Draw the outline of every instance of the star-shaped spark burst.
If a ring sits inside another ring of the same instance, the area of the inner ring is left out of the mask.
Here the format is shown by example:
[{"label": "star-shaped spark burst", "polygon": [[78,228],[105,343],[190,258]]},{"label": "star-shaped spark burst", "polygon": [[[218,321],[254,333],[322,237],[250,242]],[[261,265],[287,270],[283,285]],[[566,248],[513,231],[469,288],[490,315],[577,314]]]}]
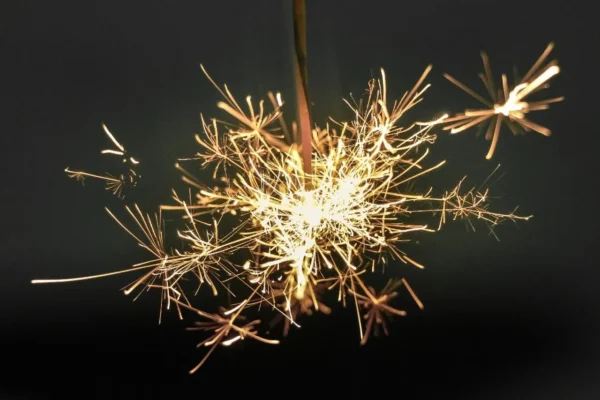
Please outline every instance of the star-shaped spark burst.
[{"label": "star-shaped spark burst", "polygon": [[[358,276],[351,276],[351,287],[347,291],[356,298],[357,312],[361,308],[365,313],[362,318],[366,321],[363,331],[361,323],[361,345],[366,344],[372,332],[376,337],[381,329],[385,335],[389,335],[388,326],[389,321],[394,316],[406,316],[406,312],[395,308],[390,305],[391,300],[398,296],[397,289],[404,285],[419,307],[423,310],[423,304],[416,296],[412,289],[404,279],[396,280],[390,279],[384,287],[380,290],[378,294],[374,288],[370,286],[368,288]],[[356,282],[359,288],[356,288],[354,282]],[[360,323],[360,314],[359,316],[359,325]]]},{"label": "star-shaped spark burst", "polygon": [[283,320],[283,337],[287,337],[292,324],[298,326],[296,322],[301,315],[311,316],[316,312],[320,312],[326,315],[330,314],[332,309],[321,300],[327,289],[330,285],[326,282],[317,282],[312,279],[310,279],[304,292],[301,297],[294,289],[296,287],[294,275],[289,275],[285,281],[272,284],[272,295],[274,299],[283,298],[283,302],[277,305],[284,313],[277,314],[270,324],[271,329]]},{"label": "star-shaped spark burst", "polygon": [[118,142],[114,136],[108,129],[104,123],[102,127],[107,136],[116,148],[102,150],[100,154],[116,155],[122,157],[122,162],[126,169],[124,172],[120,173],[115,176],[109,173],[101,174],[96,174],[87,172],[80,170],[74,170],[68,167],[64,170],[69,178],[73,178],[77,181],[83,184],[86,178],[91,178],[105,182],[105,189],[121,199],[125,198],[126,191],[137,186],[141,177],[136,171],[139,161],[128,154],[123,146]]},{"label": "star-shaped spark burst", "polygon": [[186,304],[174,299],[177,304],[194,312],[209,321],[200,322],[196,322],[194,327],[186,328],[191,331],[212,331],[213,333],[210,337],[199,343],[196,347],[210,347],[210,349],[204,357],[190,372],[191,375],[200,368],[219,345],[227,347],[238,341],[246,338],[250,338],[268,344],[279,344],[279,340],[273,340],[264,338],[256,334],[256,326],[260,324],[260,320],[254,320],[248,323],[238,324],[237,321],[243,322],[246,319],[240,314],[247,302],[246,300],[230,310],[220,309],[221,314],[210,314],[192,307]]},{"label": "star-shaped spark burst", "polygon": [[501,88],[497,90],[495,86],[487,53],[481,52],[485,72],[478,75],[483,82],[490,97],[489,101],[448,74],[443,74],[446,78],[486,106],[487,109],[467,110],[443,121],[447,125],[442,129],[449,130],[452,134],[461,132],[475,126],[484,126],[488,124],[485,138],[492,141],[486,158],[491,160],[497,145],[502,124],[506,124],[515,135],[533,130],[545,136],[549,136],[552,132],[547,128],[535,123],[526,118],[527,114],[533,111],[546,110],[550,104],[562,101],[565,97],[558,97],[530,102],[525,100],[530,96],[549,86],[549,80],[561,72],[556,60],[543,65],[555,45],[550,43],[525,76],[513,85],[509,86],[507,76],[503,73]]}]

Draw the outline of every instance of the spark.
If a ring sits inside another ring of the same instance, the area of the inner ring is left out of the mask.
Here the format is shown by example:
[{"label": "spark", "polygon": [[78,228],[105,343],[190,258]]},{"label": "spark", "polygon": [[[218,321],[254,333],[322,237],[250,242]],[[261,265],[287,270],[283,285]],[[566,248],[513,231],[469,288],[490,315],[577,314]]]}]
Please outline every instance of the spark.
[{"label": "spark", "polygon": [[128,161],[135,165],[139,164],[139,161],[132,157],[127,154],[123,145],[119,143],[112,133],[110,132],[105,124],[102,124],[102,127],[105,133],[114,145],[116,146],[117,150],[113,149],[105,149],[101,151],[101,154],[109,154],[118,155],[122,157],[123,164],[128,162]]},{"label": "spark", "polygon": [[492,75],[489,59],[486,53],[482,52],[481,55],[485,72],[478,74],[487,90],[491,100],[488,100],[448,74],[443,74],[447,79],[485,105],[487,109],[467,110],[443,121],[447,125],[442,129],[449,130],[453,134],[464,131],[475,126],[483,126],[487,123],[486,139],[492,141],[485,159],[491,159],[495,151],[498,141],[502,124],[506,124],[515,135],[525,132],[534,131],[548,137],[552,132],[547,128],[529,120],[526,116],[529,112],[549,109],[550,104],[562,101],[565,97],[558,97],[536,101],[526,101],[527,97],[548,87],[549,80],[559,74],[560,70],[555,59],[543,67],[543,65],[555,45],[550,43],[542,54],[523,78],[517,81],[513,86],[509,86],[507,76],[502,74],[502,88],[496,91]]},{"label": "spark", "polygon": [[227,347],[238,341],[247,338],[251,338],[266,344],[279,344],[279,340],[266,339],[256,334],[256,327],[260,322],[260,320],[254,320],[243,325],[236,324],[236,321],[243,321],[245,318],[240,314],[244,307],[246,301],[239,306],[231,310],[227,311],[221,307],[221,315],[215,314],[210,314],[192,307],[187,304],[174,300],[177,304],[194,312],[209,321],[203,322],[196,322],[194,327],[186,328],[190,331],[214,331],[211,336],[198,344],[197,347],[210,347],[210,349],[204,357],[189,373],[192,374],[198,370],[206,361],[212,353],[219,345]]},{"label": "spark", "polygon": [[125,198],[124,189],[127,187],[133,187],[137,185],[138,177],[137,173],[132,169],[129,170],[127,174],[120,174],[117,178],[108,173],[104,175],[94,174],[83,171],[73,170],[68,167],[64,169],[68,176],[85,185],[85,178],[91,178],[101,180],[105,182],[105,189],[114,195],[120,198]]},{"label": "spark", "polygon": [[[181,284],[186,277],[192,276],[196,279],[198,287],[207,284],[215,297],[218,293],[217,287],[221,284],[221,274],[232,275],[226,257],[240,247],[244,247],[246,239],[221,243],[216,234],[218,230],[218,221],[214,221],[213,234],[201,232],[194,220],[185,230],[178,231],[178,236],[189,245],[189,251],[168,251],[165,246],[161,214],[150,215],[143,213],[138,206],[134,204],[133,209],[128,206],[124,207],[141,233],[136,234],[131,230],[106,207],[107,212],[117,223],[124,230],[136,241],[139,246],[148,252],[153,256],[148,260],[135,264],[130,268],[118,271],[83,277],[56,279],[44,279],[32,280],[33,284],[48,283],[61,283],[88,280],[142,270],[148,271],[123,289],[127,296],[140,287],[144,289],[139,294],[154,288],[160,289],[161,293],[159,323],[161,320],[163,308],[167,310],[171,308],[172,299],[189,303]],[[221,239],[226,241],[237,232],[234,231]]]},{"label": "spark", "polygon": [[326,282],[317,282],[311,279],[303,296],[299,297],[293,289],[295,287],[294,280],[294,275],[289,275],[285,282],[276,284],[272,294],[274,298],[282,297],[284,301],[277,306],[286,313],[276,316],[270,323],[271,328],[283,321],[283,337],[287,337],[290,329],[292,325],[297,326],[296,320],[302,315],[312,316],[314,312],[320,312],[328,316],[332,312],[331,308],[321,301],[326,288],[330,285]]}]

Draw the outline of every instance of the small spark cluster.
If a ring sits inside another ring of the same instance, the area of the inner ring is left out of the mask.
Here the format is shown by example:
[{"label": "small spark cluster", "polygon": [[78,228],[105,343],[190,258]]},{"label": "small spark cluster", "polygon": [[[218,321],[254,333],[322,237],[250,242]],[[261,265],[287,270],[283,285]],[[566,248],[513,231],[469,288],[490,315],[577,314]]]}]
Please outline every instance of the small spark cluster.
[{"label": "small spark cluster", "polygon": [[125,148],[116,139],[108,129],[105,124],[102,124],[102,128],[115,147],[115,148],[102,150],[101,154],[115,155],[121,157],[122,165],[125,166],[125,170],[115,175],[110,173],[100,174],[96,174],[78,170],[74,170],[68,167],[65,170],[68,177],[75,179],[84,184],[86,177],[105,182],[105,189],[123,200],[126,195],[126,191],[137,186],[138,182],[141,177],[136,171],[139,161],[125,152]]},{"label": "small spark cluster", "polygon": [[502,73],[501,80],[501,88],[496,89],[491,70],[489,59],[486,53],[482,52],[481,56],[485,72],[478,75],[483,82],[490,97],[488,100],[448,74],[443,74],[447,79],[487,107],[483,109],[465,111],[443,121],[450,124],[442,128],[455,134],[476,126],[484,127],[487,123],[485,139],[492,141],[486,158],[491,159],[495,151],[498,141],[501,127],[503,123],[516,135],[534,131],[545,136],[550,136],[551,131],[547,128],[529,120],[525,117],[529,112],[549,109],[550,104],[563,101],[565,97],[558,97],[530,102],[526,101],[526,98],[543,89],[548,88],[550,79],[559,74],[560,70],[556,60],[544,65],[555,44],[550,43],[542,54],[526,74],[519,80],[515,75],[515,85],[509,86],[507,75]]},{"label": "small spark cluster", "polygon": [[[559,71],[555,63],[539,69],[550,50],[550,46],[527,75],[510,90],[503,74],[503,90],[497,95],[493,88],[486,55],[484,80],[494,102],[487,102],[448,75],[449,79],[491,108],[487,110],[467,111],[456,116],[416,122],[409,120],[407,113],[420,102],[429,86],[424,84],[432,66],[427,67],[418,82],[397,101],[388,100],[386,74],[370,81],[365,97],[345,101],[353,116],[347,121],[330,120],[323,128],[316,126],[312,129],[310,166],[305,165],[295,129],[290,133],[284,118],[282,96],[269,93],[270,106],[247,97],[244,105],[239,103],[225,84],[222,88],[201,68],[223,97],[217,106],[232,119],[227,122],[201,117],[203,132],[195,137],[200,149],[194,157],[180,160],[176,166],[193,194],[186,199],[173,190],[173,204],[163,205],[155,216],[144,213],[135,205],[125,207],[139,232],[135,232],[108,210],[109,214],[150,254],[149,259],[126,270],[91,277],[57,280],[38,280],[34,283],[74,281],[132,271],[144,271],[143,275],[124,290],[127,295],[138,289],[158,289],[161,294],[161,318],[163,309],[189,310],[202,320],[189,329],[213,333],[198,346],[210,348],[203,359],[191,372],[195,372],[218,346],[228,346],[247,338],[274,345],[280,341],[266,338],[262,332],[264,315],[270,320],[264,332],[283,322],[283,337],[305,316],[318,312],[330,315],[336,302],[356,309],[361,345],[381,331],[387,335],[389,319],[406,315],[406,311],[392,304],[403,289],[421,310],[424,306],[405,278],[393,278],[379,291],[367,282],[370,276],[394,261],[420,269],[424,266],[406,253],[406,246],[419,232],[438,232],[448,219],[484,222],[491,230],[502,221],[528,220],[529,216],[491,211],[487,188],[464,189],[465,177],[448,190],[416,189],[415,182],[445,164],[428,162],[430,148],[435,142],[434,128],[439,125],[456,133],[495,117],[491,158],[503,118],[542,133],[547,131],[524,118],[525,113],[544,108],[556,99],[528,103],[524,101]],[[181,213],[183,226],[175,232],[182,243],[174,252],[165,244],[162,213]],[[211,305],[193,306],[192,294],[205,287],[228,303],[215,312],[203,311]],[[118,149],[104,151],[135,163],[105,127],[106,133]],[[197,178],[191,168],[212,170],[211,182]],[[75,177],[106,177],[66,170]],[[394,275],[402,275],[402,268],[395,264]],[[249,315],[257,316],[249,322],[244,317]]]}]

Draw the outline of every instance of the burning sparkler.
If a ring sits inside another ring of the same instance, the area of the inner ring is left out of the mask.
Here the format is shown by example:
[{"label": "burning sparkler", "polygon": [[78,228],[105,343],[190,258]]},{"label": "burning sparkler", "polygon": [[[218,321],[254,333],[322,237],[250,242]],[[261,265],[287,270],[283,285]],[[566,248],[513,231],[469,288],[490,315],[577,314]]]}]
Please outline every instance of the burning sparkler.
[{"label": "burning sparkler", "polygon": [[[543,109],[562,98],[526,103],[525,98],[544,87],[559,70],[555,62],[540,68],[552,48],[551,44],[523,79],[510,90],[504,74],[502,91],[495,93],[487,56],[483,55],[485,75],[481,75],[493,101],[489,102],[450,76],[446,77],[490,108],[485,110],[467,111],[454,117],[443,116],[431,121],[416,122],[407,119],[409,111],[420,102],[429,86],[424,83],[431,69],[429,65],[413,87],[397,101],[388,100],[386,74],[382,69],[380,78],[371,80],[365,98],[345,102],[354,116],[348,121],[331,120],[323,127],[311,126],[306,92],[305,47],[300,39],[296,73],[300,114],[291,139],[283,115],[282,95],[269,93],[272,109],[248,97],[240,104],[226,85],[220,87],[201,65],[201,69],[224,99],[217,106],[233,120],[227,122],[201,117],[203,133],[195,137],[201,150],[193,157],[179,160],[176,165],[191,193],[186,200],[173,191],[173,204],[161,206],[156,216],[145,214],[135,205],[126,209],[140,233],[135,233],[107,209],[111,217],[151,255],[150,259],[125,270],[83,278],[33,281],[33,283],[67,282],[108,276],[131,271],[145,271],[124,292],[157,288],[161,293],[161,312],[174,305],[182,319],[181,309],[189,310],[206,320],[189,329],[214,332],[198,346],[211,348],[191,373],[195,372],[218,346],[228,346],[247,337],[272,345],[280,342],[259,336],[260,319],[246,323],[244,315],[270,312],[271,328],[283,319],[283,337],[300,316],[319,311],[329,315],[333,307],[323,299],[337,287],[337,300],[346,306],[350,297],[357,311],[362,345],[381,328],[387,335],[389,318],[407,313],[390,305],[403,286],[420,309],[424,306],[405,279],[391,280],[379,291],[366,283],[368,275],[393,259],[420,269],[423,265],[406,254],[403,243],[411,241],[416,232],[437,232],[449,218],[484,222],[490,230],[503,221],[527,220],[531,217],[491,211],[487,187],[463,189],[464,177],[453,188],[436,195],[437,189],[419,191],[411,184],[442,166],[444,162],[428,163],[429,149],[436,139],[432,129],[441,123],[455,133],[492,119],[487,137],[493,139],[488,158],[493,155],[502,122],[548,135],[550,131],[524,118],[527,112]],[[192,306],[191,295],[206,286],[216,296],[226,292],[229,311],[211,313]],[[173,251],[165,245],[162,212],[180,212],[183,226],[176,231],[182,249]],[[79,180],[89,177],[103,180],[116,195],[127,180],[66,169],[68,175]],[[125,163],[138,164],[104,126],[105,132],[116,148],[101,152],[120,156]],[[295,0],[296,37],[303,32],[302,0]],[[212,168],[212,183],[197,178],[191,168]],[[221,222],[229,224],[227,235],[219,235]],[[189,291],[186,278],[194,278],[196,286]],[[440,218],[432,229],[427,215]]]},{"label": "burning sparkler", "polygon": [[[425,166],[428,149],[420,150],[436,140],[430,130],[441,120],[403,124],[407,112],[419,102],[428,86],[421,86],[431,68],[427,68],[415,86],[399,101],[389,105],[386,96],[386,79],[383,70],[381,79],[371,81],[366,99],[356,104],[347,103],[354,113],[354,121],[332,122],[337,128],[314,129],[312,135],[311,172],[304,171],[302,157],[293,145],[280,142],[275,125],[282,113],[279,103],[269,113],[261,102],[257,108],[248,97],[246,111],[239,105],[226,85],[221,89],[208,77],[227,101],[218,105],[238,122],[223,126],[215,120],[208,122],[202,117],[206,140],[196,136],[203,150],[194,159],[206,167],[212,165],[222,173],[213,175],[220,184],[212,187],[201,183],[191,172],[179,165],[185,181],[197,189],[195,204],[178,201],[179,205],[165,206],[167,210],[187,210],[186,219],[192,220],[207,215],[233,215],[240,223],[240,236],[255,239],[247,246],[248,258],[256,261],[244,263],[238,279],[264,293],[263,300],[245,303],[245,307],[255,306],[275,297],[284,296],[284,316],[292,323],[307,303],[319,310],[323,303],[315,297],[317,281],[336,279],[343,280],[343,290],[364,303],[370,294],[359,294],[350,286],[359,281],[358,274],[373,268],[385,256],[421,268],[421,264],[406,255],[400,246],[416,231],[435,232],[425,222],[415,223],[414,219],[421,213],[440,214],[439,229],[450,213],[455,219],[473,217],[486,222],[492,228],[503,220],[527,220],[528,216],[498,213],[488,210],[488,193],[475,190],[461,191],[462,182],[439,198],[431,195],[431,191],[420,193],[409,192],[408,184],[444,164]],[[394,288],[381,295],[391,297]]]}]

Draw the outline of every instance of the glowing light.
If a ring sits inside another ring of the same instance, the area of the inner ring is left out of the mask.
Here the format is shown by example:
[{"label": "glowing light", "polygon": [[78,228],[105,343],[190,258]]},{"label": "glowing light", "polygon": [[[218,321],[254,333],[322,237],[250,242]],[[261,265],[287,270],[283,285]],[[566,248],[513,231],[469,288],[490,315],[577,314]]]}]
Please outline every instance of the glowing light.
[{"label": "glowing light", "polygon": [[[39,283],[75,281],[146,269],[146,273],[124,290],[127,295],[139,288],[158,288],[161,293],[162,308],[188,309],[206,320],[189,329],[214,332],[198,346],[211,348],[192,372],[197,371],[217,346],[229,346],[248,337],[271,345],[279,342],[258,336],[259,320],[241,324],[243,313],[275,312],[271,327],[284,319],[284,337],[299,317],[317,312],[328,314],[333,310],[324,299],[330,290],[337,288],[337,300],[345,306],[351,297],[357,312],[362,345],[379,327],[387,334],[387,318],[406,314],[390,305],[402,285],[421,309],[423,305],[405,279],[393,280],[378,292],[363,281],[380,266],[397,260],[422,270],[423,264],[406,255],[402,244],[411,240],[416,232],[437,232],[448,219],[485,222],[491,231],[502,221],[528,220],[530,216],[490,211],[488,189],[481,187],[463,190],[464,177],[449,189],[415,189],[413,183],[444,165],[444,161],[428,162],[430,146],[436,142],[432,129],[440,124],[452,123],[444,128],[457,132],[496,116],[495,144],[501,116],[517,121],[526,128],[533,126],[524,117],[525,113],[546,107],[552,100],[533,103],[524,100],[559,72],[558,67],[550,66],[541,73],[531,72],[510,91],[505,83],[503,97],[492,96],[494,102],[483,101],[490,109],[472,111],[450,118],[446,115],[430,121],[407,121],[407,113],[420,102],[429,86],[423,83],[431,69],[429,65],[412,89],[398,101],[388,102],[385,73],[370,82],[364,99],[345,101],[353,116],[351,120],[339,122],[332,119],[328,125],[312,129],[311,168],[303,168],[303,154],[283,117],[284,102],[280,94],[268,93],[273,109],[268,111],[263,101],[256,103],[248,96],[244,107],[237,102],[227,86],[220,88],[202,67],[203,71],[224,98],[217,106],[234,120],[226,122],[201,117],[203,134],[194,136],[201,149],[194,157],[179,160],[176,166],[191,191],[186,201],[173,190],[173,204],[161,206],[159,214],[152,217],[136,207],[125,207],[141,234],[133,232],[110,211],[110,216],[151,255],[150,259],[126,270],[84,278],[33,281]],[[212,314],[193,307],[183,282],[191,276],[198,283],[193,293],[207,285],[214,295],[227,293],[229,309]],[[185,225],[176,232],[183,245],[180,250],[167,250],[163,241],[162,212],[180,212]],[[213,168],[212,183],[200,181],[184,164],[199,168]],[[67,173],[75,178],[94,177],[116,186],[121,180],[67,169]],[[125,155],[125,150],[103,126],[116,148],[104,153]],[[230,224],[225,235],[219,234],[223,220]],[[491,82],[487,60],[484,56],[487,83]],[[478,99],[479,95],[454,82]],[[545,52],[532,70],[545,59]]]}]

